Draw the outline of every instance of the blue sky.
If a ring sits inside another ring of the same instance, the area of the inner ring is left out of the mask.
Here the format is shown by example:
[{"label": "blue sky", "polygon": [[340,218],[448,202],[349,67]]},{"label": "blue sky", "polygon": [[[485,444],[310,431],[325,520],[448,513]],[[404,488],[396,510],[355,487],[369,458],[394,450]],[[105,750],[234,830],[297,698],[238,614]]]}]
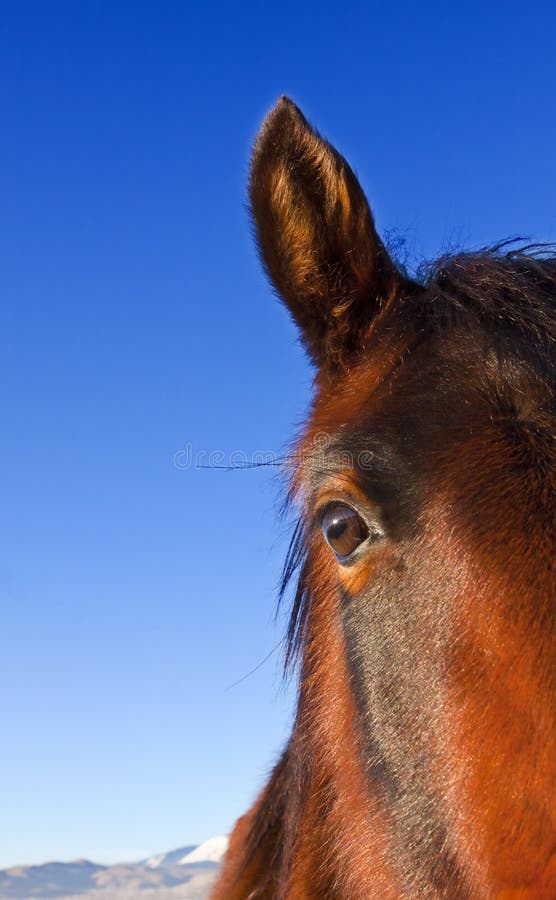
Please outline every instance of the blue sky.
[{"label": "blue sky", "polygon": [[2,406],[0,551],[1,655],[0,866],[88,856],[102,862],[153,853],[226,831],[254,797],[286,737],[293,695],[281,685],[279,652],[237,685],[278,643],[283,623],[274,624],[275,590],[289,530],[277,517],[280,477],[268,471],[225,472],[179,468],[173,458],[182,451],[284,450],[307,406],[311,376],[292,327],[263,280],[244,208],[249,149],[264,114],[285,91],[350,160],[369,195],[380,229],[404,235],[411,258],[431,257],[455,243],[475,246],[519,233],[540,240],[556,239],[555,11],[552,4],[338,3],[31,3],[4,4],[0,20],[0,87],[3,124],[0,148],[0,286],[2,325],[0,400]]}]

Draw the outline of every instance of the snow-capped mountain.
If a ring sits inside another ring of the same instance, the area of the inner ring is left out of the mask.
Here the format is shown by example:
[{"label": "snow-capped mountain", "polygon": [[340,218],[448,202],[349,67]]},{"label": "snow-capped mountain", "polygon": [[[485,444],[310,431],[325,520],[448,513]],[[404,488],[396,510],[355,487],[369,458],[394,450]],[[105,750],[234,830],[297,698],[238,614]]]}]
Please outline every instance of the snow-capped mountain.
[{"label": "snow-capped mountain", "polygon": [[135,863],[106,866],[83,860],[66,863],[52,862],[37,866],[18,866],[0,871],[0,900],[85,900],[141,900],[142,896],[151,900],[206,900],[218,873],[219,866],[228,844],[228,837],[216,836],[197,846],[185,846],[169,852],[157,854]]},{"label": "snow-capped mountain", "polygon": [[227,836],[216,836],[209,839],[197,847],[189,850],[179,861],[178,865],[205,864],[207,863],[216,864],[220,863],[227,849],[229,840]]},{"label": "snow-capped mountain", "polygon": [[186,856],[198,849],[196,845],[190,845],[169,852],[156,854],[144,860],[140,861],[137,865],[142,865],[148,868],[153,869],[159,868],[163,866],[179,864]]}]

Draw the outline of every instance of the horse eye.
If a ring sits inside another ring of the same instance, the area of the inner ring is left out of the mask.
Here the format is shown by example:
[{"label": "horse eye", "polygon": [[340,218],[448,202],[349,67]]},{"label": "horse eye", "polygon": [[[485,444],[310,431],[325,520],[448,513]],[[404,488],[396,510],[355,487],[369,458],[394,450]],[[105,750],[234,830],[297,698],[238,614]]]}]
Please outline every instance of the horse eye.
[{"label": "horse eye", "polygon": [[343,504],[334,504],[327,508],[322,519],[322,529],[324,537],[335,554],[340,560],[344,560],[352,554],[357,548],[369,535],[369,530],[364,520],[353,508]]}]

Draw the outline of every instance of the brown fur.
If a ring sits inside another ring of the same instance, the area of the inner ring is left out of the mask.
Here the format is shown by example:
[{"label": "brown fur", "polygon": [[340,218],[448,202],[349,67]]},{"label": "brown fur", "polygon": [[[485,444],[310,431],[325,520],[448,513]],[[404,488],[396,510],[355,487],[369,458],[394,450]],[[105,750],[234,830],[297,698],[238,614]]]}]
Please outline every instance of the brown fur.
[{"label": "brown fur", "polygon": [[[300,657],[298,710],[290,741],[264,792],[235,829],[213,900],[340,898],[410,900],[414,897],[543,900],[556,897],[556,577],[553,564],[556,544],[556,263],[545,253],[501,248],[442,260],[419,282],[404,280],[377,237],[365,197],[347,163],[308,126],[291,102],[283,99],[262,128],[253,159],[251,198],[262,255],[270,275],[296,319],[318,371],[312,413],[298,445],[291,490],[302,512],[286,575],[299,574],[289,634],[290,658]],[[318,511],[330,497],[342,499],[382,524],[384,537],[350,565],[340,565],[321,536]]]},{"label": "brown fur", "polygon": [[341,365],[347,353],[357,348],[361,331],[370,319],[370,300],[379,305],[392,294],[399,280],[397,273],[377,236],[369,206],[349,165],[332,147],[310,128],[298,108],[284,97],[264,124],[254,149],[250,189],[253,216],[257,225],[262,258],[272,281],[300,326],[309,351],[318,362],[326,358],[328,367]]}]

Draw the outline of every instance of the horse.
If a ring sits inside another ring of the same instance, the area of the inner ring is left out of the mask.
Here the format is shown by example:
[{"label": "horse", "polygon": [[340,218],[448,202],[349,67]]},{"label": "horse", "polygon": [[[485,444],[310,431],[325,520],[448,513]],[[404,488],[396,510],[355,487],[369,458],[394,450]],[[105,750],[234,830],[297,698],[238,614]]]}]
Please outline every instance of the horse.
[{"label": "horse", "polygon": [[285,581],[294,584],[286,657],[298,667],[298,701],[290,739],[259,798],[234,827],[213,900],[312,899],[367,900],[556,898],[556,353],[556,259],[550,247],[509,243],[445,256],[411,277],[380,239],[364,192],[348,163],[309,123],[290,99],[283,97],[265,120],[254,147],[249,184],[251,209],[262,260],[271,282],[293,318],[315,370],[313,403],[290,462],[291,489],[300,516],[285,567]]}]

